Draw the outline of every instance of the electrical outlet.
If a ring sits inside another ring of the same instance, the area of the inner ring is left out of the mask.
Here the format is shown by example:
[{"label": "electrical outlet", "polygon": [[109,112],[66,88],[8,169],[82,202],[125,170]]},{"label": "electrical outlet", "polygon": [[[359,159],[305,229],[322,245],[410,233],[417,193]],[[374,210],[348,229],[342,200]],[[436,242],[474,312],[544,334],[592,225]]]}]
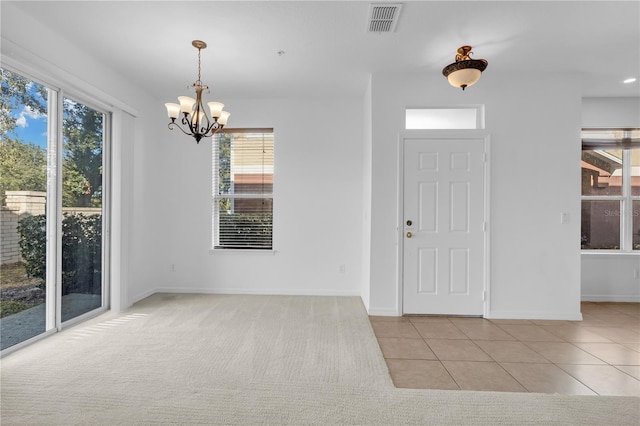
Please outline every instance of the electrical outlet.
[{"label": "electrical outlet", "polygon": [[346,269],[346,268],[345,264],[340,264],[339,267],[339,272],[341,273],[345,273]]}]

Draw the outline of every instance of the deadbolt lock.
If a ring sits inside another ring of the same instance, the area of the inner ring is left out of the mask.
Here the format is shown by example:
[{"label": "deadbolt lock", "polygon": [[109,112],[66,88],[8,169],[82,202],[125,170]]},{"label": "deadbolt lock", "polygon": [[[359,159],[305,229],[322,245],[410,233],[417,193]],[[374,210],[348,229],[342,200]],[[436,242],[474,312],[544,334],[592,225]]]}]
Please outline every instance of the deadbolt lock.
[{"label": "deadbolt lock", "polygon": [[412,222],[411,220],[407,220],[406,223],[407,226],[412,226]]}]

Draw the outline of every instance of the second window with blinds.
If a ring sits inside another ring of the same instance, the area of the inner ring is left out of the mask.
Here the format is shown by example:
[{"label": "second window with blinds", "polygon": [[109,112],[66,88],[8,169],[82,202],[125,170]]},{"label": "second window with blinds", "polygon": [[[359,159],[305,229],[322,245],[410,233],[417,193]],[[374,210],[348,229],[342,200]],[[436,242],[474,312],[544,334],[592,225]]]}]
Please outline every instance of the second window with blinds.
[{"label": "second window with blinds", "polygon": [[240,249],[269,250],[273,249],[273,192],[274,146],[273,129],[226,129],[214,136],[213,154],[213,249]]}]

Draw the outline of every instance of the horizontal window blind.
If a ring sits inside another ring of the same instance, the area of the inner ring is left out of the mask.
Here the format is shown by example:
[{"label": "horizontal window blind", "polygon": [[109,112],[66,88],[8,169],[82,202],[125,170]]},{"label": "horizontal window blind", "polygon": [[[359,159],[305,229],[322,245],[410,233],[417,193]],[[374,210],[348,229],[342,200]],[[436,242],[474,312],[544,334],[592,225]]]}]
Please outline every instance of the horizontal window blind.
[{"label": "horizontal window blind", "polygon": [[630,129],[582,129],[582,150],[609,149],[617,148],[620,149],[636,149],[640,148],[640,129],[628,128]]},{"label": "horizontal window blind", "polygon": [[274,141],[272,129],[230,129],[215,135],[213,150],[213,235],[213,247],[220,249],[272,249],[273,225],[273,180],[274,158]]}]

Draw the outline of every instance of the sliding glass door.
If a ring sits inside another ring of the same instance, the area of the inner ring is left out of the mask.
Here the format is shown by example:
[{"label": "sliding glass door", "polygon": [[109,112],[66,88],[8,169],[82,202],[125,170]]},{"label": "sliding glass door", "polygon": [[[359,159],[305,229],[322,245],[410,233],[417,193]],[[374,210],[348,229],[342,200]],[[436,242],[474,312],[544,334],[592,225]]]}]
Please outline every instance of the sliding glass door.
[{"label": "sliding glass door", "polygon": [[0,279],[1,351],[12,347],[41,334],[59,329],[67,322],[107,307],[105,293],[106,214],[108,187],[105,172],[109,170],[105,149],[108,136],[108,115],[83,103],[65,96],[58,90],[54,90],[11,71],[1,68],[2,78],[0,145],[0,186],[2,197],[2,261]]},{"label": "sliding glass door", "polygon": [[103,268],[102,252],[103,218],[103,144],[105,115],[81,103],[65,98],[63,102],[62,198],[62,274],[61,321],[65,322],[102,306],[103,284],[102,274]]},{"label": "sliding glass door", "polygon": [[47,149],[48,145],[47,130],[49,126],[49,92],[46,87],[14,73],[1,69],[2,85],[0,99],[0,166],[1,220],[0,251],[1,255],[0,276],[0,341],[2,350],[45,332],[46,322],[47,293],[45,279],[47,271],[46,256]]}]

